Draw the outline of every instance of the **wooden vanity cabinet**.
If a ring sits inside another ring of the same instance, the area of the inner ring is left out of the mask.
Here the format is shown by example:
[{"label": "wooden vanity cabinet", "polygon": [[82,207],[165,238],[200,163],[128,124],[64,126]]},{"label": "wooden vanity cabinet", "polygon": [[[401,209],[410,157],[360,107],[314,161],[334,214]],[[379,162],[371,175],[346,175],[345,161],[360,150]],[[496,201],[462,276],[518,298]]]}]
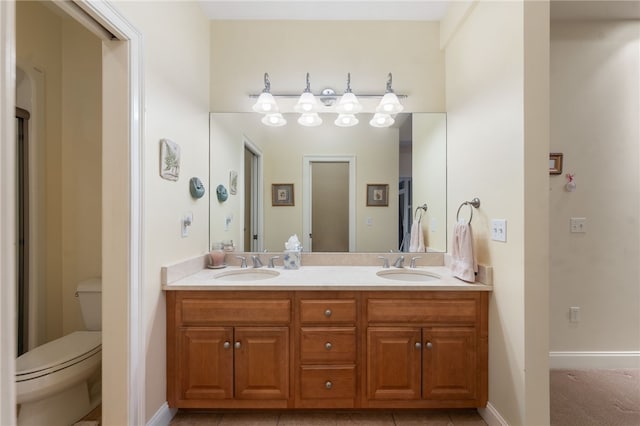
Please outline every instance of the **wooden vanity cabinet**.
[{"label": "wooden vanity cabinet", "polygon": [[168,321],[167,332],[167,358],[168,398],[170,406],[184,408],[286,408],[290,402],[291,304],[291,295],[275,292],[246,294],[186,291],[167,292],[167,316],[173,321]]},{"label": "wooden vanity cabinet", "polygon": [[397,292],[385,294],[378,292],[366,294],[363,301],[367,322],[366,339],[363,343],[366,347],[366,355],[363,362],[366,366],[366,405],[373,408],[454,408],[486,406],[488,373],[487,366],[488,331],[487,314],[488,294],[479,292]]},{"label": "wooden vanity cabinet", "polygon": [[357,387],[357,369],[358,349],[357,345],[359,300],[356,293],[344,292],[297,292],[295,297],[296,351],[296,366],[297,380],[295,406],[301,408],[352,408],[356,407]]}]

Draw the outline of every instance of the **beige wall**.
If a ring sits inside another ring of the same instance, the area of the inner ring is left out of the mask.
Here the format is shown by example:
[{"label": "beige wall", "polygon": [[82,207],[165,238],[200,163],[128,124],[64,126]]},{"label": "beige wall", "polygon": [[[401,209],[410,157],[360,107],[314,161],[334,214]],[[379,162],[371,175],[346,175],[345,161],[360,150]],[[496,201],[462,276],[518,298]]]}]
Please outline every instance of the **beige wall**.
[{"label": "beige wall", "polygon": [[[535,60],[544,68],[545,60],[545,29],[548,24],[548,4],[540,3],[541,10],[531,14],[521,2],[481,2],[477,3],[460,26],[449,23],[446,28],[459,27],[446,46],[446,78],[448,149],[448,209],[449,223],[454,224],[456,210],[461,203],[476,196],[482,200],[481,208],[475,211],[472,224],[478,261],[495,267],[494,288],[490,302],[489,325],[489,402],[510,425],[548,424],[548,370],[543,367],[547,349],[547,300],[543,297],[546,286],[546,238],[533,235],[535,221],[540,220],[538,230],[546,230],[546,214],[536,216],[535,204],[541,204],[544,212],[547,190],[545,155],[548,151],[544,98],[530,99],[530,89],[535,88],[540,93],[548,93],[544,71],[536,74],[529,68]],[[506,219],[508,223],[508,239],[506,243],[492,242],[488,235],[490,220],[494,218]],[[538,133],[531,132],[531,126],[540,128]],[[541,290],[537,293],[531,290],[534,286]],[[540,137],[536,140],[531,139],[533,134]]]},{"label": "beige wall", "polygon": [[351,73],[352,90],[356,93],[384,93],[388,72],[393,72],[393,87],[396,92],[409,95],[403,102],[408,112],[444,112],[444,56],[439,47],[439,24],[434,22],[298,21],[212,21],[211,26],[211,112],[249,112],[255,100],[249,99],[248,94],[261,92],[263,88],[263,73],[269,72],[272,93],[301,93],[305,86],[305,73],[310,72],[312,90],[316,93],[326,87],[331,87],[340,94],[345,90],[347,72]]},{"label": "beige wall", "polygon": [[[638,171],[640,130],[639,124],[640,110],[640,21],[619,21],[581,22],[553,21],[551,29],[551,151],[564,153],[563,175],[551,177],[550,189],[551,324],[550,351],[640,351],[640,269],[638,265],[640,233],[638,214],[640,183]],[[586,217],[588,231],[583,234],[569,233],[570,217]],[[570,323],[568,310],[573,305],[581,308],[581,323]],[[565,192],[566,173],[575,174],[577,188],[575,192]]]},{"label": "beige wall", "polygon": [[[146,2],[119,2],[114,5],[142,34],[144,42],[144,80],[145,84],[144,151],[144,259],[143,306],[146,335],[146,415],[148,420],[166,400],[166,373],[165,300],[160,285],[160,266],[205,253],[208,245],[208,208],[207,197],[195,201],[189,194],[189,179],[196,175],[206,182],[208,173],[209,57],[209,23],[196,2],[161,2],[151,5]],[[170,138],[181,146],[181,166],[179,181],[173,182],[161,179],[159,175],[159,141],[163,138]],[[180,238],[180,219],[187,212],[193,212],[193,225],[189,228],[189,238]]]}]

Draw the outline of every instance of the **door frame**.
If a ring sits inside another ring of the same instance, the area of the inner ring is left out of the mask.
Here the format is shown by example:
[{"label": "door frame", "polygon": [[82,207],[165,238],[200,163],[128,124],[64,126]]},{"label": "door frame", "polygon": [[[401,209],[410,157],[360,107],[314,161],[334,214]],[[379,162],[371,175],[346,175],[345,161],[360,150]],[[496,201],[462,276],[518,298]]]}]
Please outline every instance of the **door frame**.
[{"label": "door frame", "polygon": [[[112,220],[103,224],[103,299],[119,301],[127,310],[125,318],[103,326],[103,371],[118,374],[103,381],[103,400],[108,411],[119,411],[113,416],[123,416],[126,424],[145,424],[145,342],[142,288],[143,276],[143,134],[144,100],[142,35],[106,0],[73,0],[75,4],[93,19],[79,23],[87,27],[94,21],[114,35],[117,41],[103,42],[103,56],[107,51],[104,43],[119,43],[119,59],[124,59],[119,69],[129,85],[116,91],[114,98],[124,100],[115,113],[124,124],[115,130],[125,135],[114,149],[122,148],[119,166],[122,166],[122,153],[125,152],[127,173],[122,173],[112,182],[103,183],[103,201],[107,193]],[[15,285],[3,285],[15,282],[15,204],[15,188],[12,184],[15,180],[15,147],[13,143],[1,143],[0,148],[0,181],[5,182],[0,187],[0,283],[0,335],[4,336],[0,355],[0,424],[16,424],[15,401]],[[13,141],[15,129],[15,82],[16,54],[15,0],[0,1],[0,141]],[[125,279],[112,282],[105,280],[105,273],[114,265]],[[107,161],[103,155],[103,169],[108,171],[116,157],[113,153]],[[103,116],[115,111],[103,109]],[[119,361],[124,358],[124,367]]]},{"label": "door frame", "polygon": [[303,236],[302,241],[304,250],[308,251],[312,251],[312,240],[309,236],[311,232],[312,218],[312,210],[311,206],[312,194],[311,162],[345,162],[349,163],[349,252],[355,252],[356,248],[356,155],[303,155],[303,185],[302,198],[303,220]]},{"label": "door frame", "polygon": [[[251,251],[262,252],[264,244],[264,208],[263,203],[264,197],[263,184],[264,180],[263,171],[263,155],[262,150],[245,135],[243,133],[243,150],[246,149],[252,152],[256,161],[255,173],[252,184],[251,182],[252,192],[255,191],[252,195],[253,199],[251,217],[252,224],[255,226],[255,230],[259,238],[255,241],[251,237],[251,247],[244,247],[245,251]],[[242,216],[244,217],[245,204],[243,203],[242,210]],[[245,176],[244,169],[243,176]]]}]

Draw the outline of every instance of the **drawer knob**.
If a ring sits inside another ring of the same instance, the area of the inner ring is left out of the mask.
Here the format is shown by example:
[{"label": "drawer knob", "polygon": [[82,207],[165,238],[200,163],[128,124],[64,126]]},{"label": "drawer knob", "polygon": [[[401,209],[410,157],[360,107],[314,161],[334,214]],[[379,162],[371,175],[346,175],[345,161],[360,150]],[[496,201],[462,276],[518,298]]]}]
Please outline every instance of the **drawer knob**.
[{"label": "drawer knob", "polygon": [[427,342],[426,344],[426,348],[428,349],[432,349],[433,346],[431,342]]},{"label": "drawer knob", "polygon": [[326,309],[324,312],[325,317],[330,318],[332,314],[332,310],[330,309]]},{"label": "drawer knob", "polygon": [[229,341],[225,341],[223,344],[223,348],[225,349],[229,349],[231,346],[231,345]]},{"label": "drawer knob", "polygon": [[326,389],[332,389],[333,385],[331,381],[326,381],[325,386]]},{"label": "drawer knob", "polygon": [[417,349],[421,349],[422,345],[420,342],[416,342],[415,344],[415,348]]},{"label": "drawer knob", "polygon": [[241,347],[241,343],[240,341],[236,341],[234,345],[234,346],[236,349],[240,349]]},{"label": "drawer knob", "polygon": [[328,351],[332,349],[332,344],[330,342],[326,342],[325,345],[325,349]]}]

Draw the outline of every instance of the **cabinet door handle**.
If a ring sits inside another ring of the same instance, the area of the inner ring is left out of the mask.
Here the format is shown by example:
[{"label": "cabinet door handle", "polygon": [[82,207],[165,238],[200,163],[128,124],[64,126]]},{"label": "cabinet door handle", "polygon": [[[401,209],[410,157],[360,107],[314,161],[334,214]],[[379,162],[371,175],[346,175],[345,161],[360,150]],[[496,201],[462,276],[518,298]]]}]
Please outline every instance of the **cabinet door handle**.
[{"label": "cabinet door handle", "polygon": [[332,344],[330,342],[326,342],[325,345],[325,349],[328,351],[332,349]]},{"label": "cabinet door handle", "polygon": [[229,349],[231,347],[231,343],[229,341],[225,341],[223,344],[223,348],[225,349]]},{"label": "cabinet door handle", "polygon": [[426,344],[426,348],[428,349],[432,349],[433,346],[431,342],[427,342]]},{"label": "cabinet door handle", "polygon": [[421,349],[422,345],[420,342],[416,342],[415,344],[415,348],[417,349]]},{"label": "cabinet door handle", "polygon": [[241,343],[240,341],[236,341],[234,345],[234,346],[236,349],[240,349],[241,347]]},{"label": "cabinet door handle", "polygon": [[326,309],[324,313],[325,317],[330,318],[332,314],[332,310],[330,309]]},{"label": "cabinet door handle", "polygon": [[331,381],[326,381],[325,386],[326,389],[332,389],[332,388],[333,385]]}]

